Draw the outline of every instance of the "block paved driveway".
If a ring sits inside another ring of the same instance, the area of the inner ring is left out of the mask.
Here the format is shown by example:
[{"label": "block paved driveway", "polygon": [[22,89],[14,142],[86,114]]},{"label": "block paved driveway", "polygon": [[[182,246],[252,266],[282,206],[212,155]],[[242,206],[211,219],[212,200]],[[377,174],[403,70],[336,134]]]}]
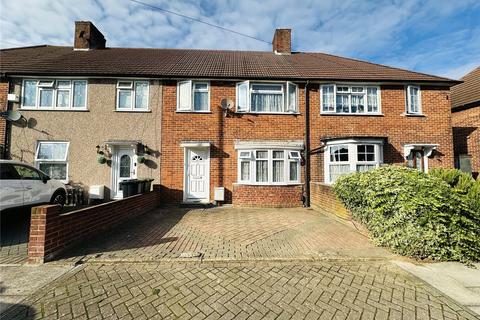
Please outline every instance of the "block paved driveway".
[{"label": "block paved driveway", "polygon": [[[304,209],[207,209],[161,208],[120,226],[73,249],[50,265],[78,263],[76,267],[1,315],[1,319],[477,319],[476,315],[428,285],[397,267],[388,260],[392,257],[386,250],[375,247],[353,227],[341,223],[316,211]],[[202,258],[191,258],[194,252],[202,252]]]},{"label": "block paved driveway", "polygon": [[389,254],[386,250],[372,246],[367,238],[352,227],[346,225],[316,211],[302,208],[288,209],[251,209],[227,208],[193,209],[173,207],[165,207],[153,211],[108,232],[87,241],[70,251],[61,258],[61,263],[78,261],[103,262],[133,261],[198,260],[230,260],[279,259],[310,259],[331,257],[340,258],[362,257],[366,258],[379,257],[383,258]]}]

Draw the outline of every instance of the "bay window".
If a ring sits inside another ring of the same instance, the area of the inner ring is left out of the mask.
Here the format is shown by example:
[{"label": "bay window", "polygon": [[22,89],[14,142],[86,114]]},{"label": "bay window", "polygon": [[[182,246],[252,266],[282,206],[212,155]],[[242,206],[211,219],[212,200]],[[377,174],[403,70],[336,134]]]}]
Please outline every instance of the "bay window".
[{"label": "bay window", "polygon": [[23,81],[22,92],[22,99],[21,108],[25,109],[48,110],[85,110],[86,108],[87,80],[67,80],[63,79],[55,80],[43,80],[29,79]]},{"label": "bay window", "polygon": [[266,113],[298,113],[298,89],[297,85],[290,82],[278,83],[252,83],[248,81],[237,83],[236,101],[237,112]]},{"label": "bay window", "polygon": [[117,82],[117,102],[116,111],[148,111],[149,89],[149,81],[127,81],[121,80]]},{"label": "bay window", "polygon": [[52,178],[55,179],[60,180],[66,183],[68,182],[68,165],[67,158],[68,154],[69,142],[53,141],[38,141],[35,156],[35,162],[38,169],[44,172]]},{"label": "bay window", "polygon": [[300,183],[300,151],[295,151],[280,149],[267,149],[259,150],[242,150],[238,151],[238,182],[246,184],[279,185],[292,184],[296,184]]},{"label": "bay window", "polygon": [[353,172],[361,172],[370,170],[379,167],[379,165],[383,163],[383,141],[380,139],[349,139],[345,140],[328,141],[327,144],[324,155],[324,161],[325,183],[333,183],[340,176]]},{"label": "bay window", "polygon": [[205,81],[194,81],[188,80],[186,81],[179,81],[177,84],[177,111],[192,112],[209,112],[210,108],[210,86],[209,82]]},{"label": "bay window", "polygon": [[420,88],[421,87],[409,85],[411,86],[407,86],[407,114],[421,114],[421,101]]},{"label": "bay window", "polygon": [[380,88],[376,86],[350,85],[332,84],[320,85],[321,114],[380,114]]}]

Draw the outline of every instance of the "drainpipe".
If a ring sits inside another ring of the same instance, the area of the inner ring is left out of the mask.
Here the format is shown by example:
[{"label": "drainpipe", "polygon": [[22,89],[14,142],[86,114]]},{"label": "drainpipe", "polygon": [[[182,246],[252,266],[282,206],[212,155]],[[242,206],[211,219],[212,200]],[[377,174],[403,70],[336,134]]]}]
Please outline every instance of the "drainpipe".
[{"label": "drainpipe", "polygon": [[309,81],[307,80],[305,87],[305,127],[305,196],[304,207],[310,207],[310,117],[309,98],[309,94],[308,87]]}]

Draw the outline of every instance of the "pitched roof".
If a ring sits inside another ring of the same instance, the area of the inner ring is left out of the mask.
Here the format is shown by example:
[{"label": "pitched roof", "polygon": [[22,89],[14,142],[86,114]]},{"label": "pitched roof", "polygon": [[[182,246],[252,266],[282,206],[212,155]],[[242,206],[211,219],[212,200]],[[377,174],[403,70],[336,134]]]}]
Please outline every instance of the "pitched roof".
[{"label": "pitched roof", "polygon": [[75,50],[71,47],[59,46],[38,46],[0,50],[0,72],[9,75],[60,75],[164,77],[181,78],[189,77],[235,79],[297,79],[371,81],[397,81],[440,82],[448,84],[459,83],[454,80],[362,61],[320,53],[295,52],[290,55],[277,55],[271,52],[179,49],[115,48],[84,51]]},{"label": "pitched roof", "polygon": [[463,83],[456,85],[451,88],[451,92],[452,108],[467,107],[473,104],[480,105],[480,66],[479,66],[461,78]]}]

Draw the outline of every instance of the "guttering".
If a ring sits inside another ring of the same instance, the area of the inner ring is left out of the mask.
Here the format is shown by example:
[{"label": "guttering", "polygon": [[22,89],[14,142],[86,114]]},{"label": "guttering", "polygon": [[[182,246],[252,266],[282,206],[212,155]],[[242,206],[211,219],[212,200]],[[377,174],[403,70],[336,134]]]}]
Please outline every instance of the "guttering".
[{"label": "guttering", "polygon": [[305,92],[305,156],[305,198],[304,207],[310,207],[310,119],[309,100],[309,96],[308,87],[309,81],[307,80],[304,90]]}]

